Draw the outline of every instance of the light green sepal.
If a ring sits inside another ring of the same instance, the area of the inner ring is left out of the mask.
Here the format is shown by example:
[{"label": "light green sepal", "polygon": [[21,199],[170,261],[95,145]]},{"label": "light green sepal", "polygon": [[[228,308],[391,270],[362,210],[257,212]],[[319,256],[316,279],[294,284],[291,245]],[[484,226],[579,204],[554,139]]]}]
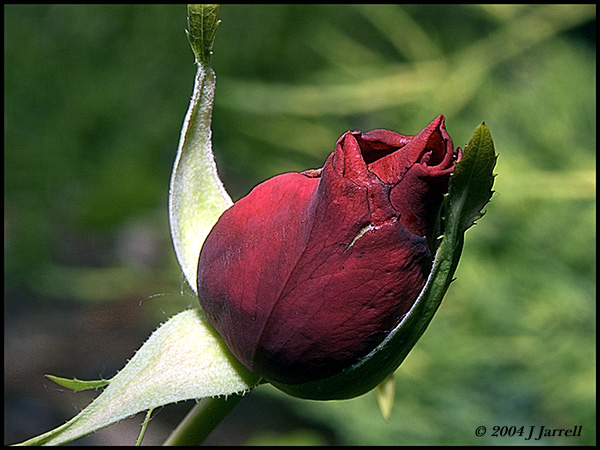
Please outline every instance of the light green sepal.
[{"label": "light green sepal", "polygon": [[196,274],[199,255],[204,240],[222,213],[233,204],[218,175],[212,148],[211,121],[215,87],[215,74],[209,64],[212,45],[218,21],[216,15],[218,9],[217,5],[188,5],[188,18],[189,26],[188,37],[196,58],[197,69],[192,97],[183,125],[177,154],[171,178],[169,194],[169,217],[172,238],[178,261],[189,285],[196,292]]},{"label": "light green sepal", "polygon": [[260,377],[249,372],[231,355],[216,332],[207,322],[200,309],[191,309],[178,314],[157,329],[122,370],[110,380],[110,384],[92,403],[67,423],[49,432],[26,441],[21,445],[59,445],[73,440],[143,411],[167,404],[185,400],[243,393],[257,385]]},{"label": "light green sepal", "polygon": [[178,151],[171,179],[169,195],[169,216],[172,239],[178,260],[185,277],[192,289],[196,292],[196,276],[199,253],[206,237],[222,213],[233,204],[218,175],[212,150],[210,126],[214,93],[215,75],[211,68],[205,65],[199,64],[195,80],[194,90],[189,109],[184,122]]}]

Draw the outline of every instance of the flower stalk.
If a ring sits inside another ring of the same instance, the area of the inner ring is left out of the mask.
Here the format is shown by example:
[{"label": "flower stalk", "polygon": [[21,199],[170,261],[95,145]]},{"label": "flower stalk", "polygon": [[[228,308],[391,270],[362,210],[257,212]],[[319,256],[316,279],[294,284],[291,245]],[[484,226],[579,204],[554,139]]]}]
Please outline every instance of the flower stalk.
[{"label": "flower stalk", "polygon": [[232,395],[219,397],[201,399],[192,409],[164,443],[163,445],[170,446],[189,446],[201,444],[208,436],[225,418],[238,404],[243,397],[240,395]]}]

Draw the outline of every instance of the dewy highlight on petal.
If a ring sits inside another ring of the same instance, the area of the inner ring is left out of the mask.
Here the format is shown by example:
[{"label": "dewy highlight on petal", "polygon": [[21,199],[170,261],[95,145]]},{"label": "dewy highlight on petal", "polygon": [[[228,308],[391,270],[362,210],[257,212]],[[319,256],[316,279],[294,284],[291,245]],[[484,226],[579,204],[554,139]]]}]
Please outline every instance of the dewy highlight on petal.
[{"label": "dewy highlight on petal", "polygon": [[431,234],[460,149],[455,151],[441,115],[416,136],[406,136],[392,131],[348,132],[341,137],[321,170],[282,174],[260,184],[223,214],[206,239],[199,258],[198,275],[198,294],[209,321],[221,335],[230,350],[248,369],[269,379],[285,383],[302,383],[328,377],[355,363],[376,347],[409,311],[424,285],[432,266]]}]

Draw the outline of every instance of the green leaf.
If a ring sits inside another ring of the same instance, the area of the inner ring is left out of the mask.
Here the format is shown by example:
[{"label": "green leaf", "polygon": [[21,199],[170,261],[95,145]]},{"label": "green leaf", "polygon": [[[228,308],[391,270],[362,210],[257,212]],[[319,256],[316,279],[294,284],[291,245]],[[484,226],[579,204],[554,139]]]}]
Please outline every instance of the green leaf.
[{"label": "green leaf", "polygon": [[87,407],[67,423],[49,432],[26,441],[21,445],[58,445],[68,442],[140,412],[168,404],[185,400],[244,393],[256,386],[260,377],[248,371],[231,355],[216,332],[208,323],[199,308],[177,314],[156,330],[121,371],[111,379],[107,388]]},{"label": "green leaf", "polygon": [[208,64],[212,53],[212,48],[217,28],[220,22],[217,18],[219,5],[211,4],[188,4],[188,29],[186,33],[196,59],[196,63]]},{"label": "green leaf", "polygon": [[103,387],[109,384],[111,380],[93,380],[87,381],[75,379],[68,379],[48,374],[44,375],[52,381],[59,385],[75,391],[80,391],[90,389],[95,389]]},{"label": "green leaf", "polygon": [[[211,132],[211,122],[215,84],[215,74],[208,64],[208,59],[197,58],[197,70],[192,97],[184,122],[170,183],[169,200],[169,215],[172,238],[177,257],[185,277],[192,289],[196,292],[196,277],[198,258],[204,240],[223,211],[233,204],[218,175],[212,149]],[[189,16],[192,47],[202,55],[211,47],[217,22],[215,5],[189,5]]]},{"label": "green leaf", "polygon": [[460,162],[458,162],[450,182],[449,192],[445,199],[443,225],[444,233],[439,242],[431,272],[423,289],[411,309],[380,345],[354,365],[326,379],[300,384],[290,385],[268,380],[272,385],[289,394],[297,397],[318,400],[347,399],[361,395],[375,388],[397,369],[418,341],[431,321],[453,279],[463,247],[465,231],[481,216],[481,209],[489,201],[494,177],[492,172],[495,162],[494,146],[488,128],[481,124],[476,130],[468,145]]}]

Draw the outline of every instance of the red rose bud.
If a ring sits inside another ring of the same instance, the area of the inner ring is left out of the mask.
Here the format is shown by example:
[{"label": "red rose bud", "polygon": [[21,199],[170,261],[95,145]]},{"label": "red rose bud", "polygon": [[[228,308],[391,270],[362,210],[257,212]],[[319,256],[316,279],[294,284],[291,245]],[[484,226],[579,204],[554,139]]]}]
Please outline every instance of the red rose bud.
[{"label": "red rose bud", "polygon": [[427,245],[437,237],[432,234],[460,149],[455,151],[441,115],[417,136],[406,136],[387,130],[346,132],[340,139],[322,169],[279,175],[261,184],[223,213],[203,244],[198,267],[198,292],[202,309],[235,357],[251,371],[276,382],[295,384],[324,379],[354,364],[379,345],[411,308],[423,287],[432,268],[432,249]]}]

